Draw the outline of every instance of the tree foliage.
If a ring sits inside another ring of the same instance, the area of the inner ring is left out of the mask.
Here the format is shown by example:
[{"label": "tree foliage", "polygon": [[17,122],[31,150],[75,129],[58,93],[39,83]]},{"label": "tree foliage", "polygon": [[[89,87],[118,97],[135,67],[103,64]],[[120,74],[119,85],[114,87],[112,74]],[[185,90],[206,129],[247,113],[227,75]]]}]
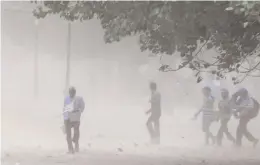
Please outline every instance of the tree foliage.
[{"label": "tree foliage", "polygon": [[[102,26],[105,31],[104,39],[106,43],[118,42],[125,37],[133,35],[139,36],[139,42],[141,51],[150,51],[154,54],[158,54],[162,58],[166,55],[174,55],[179,52],[182,62],[178,68],[173,68],[169,65],[163,64],[159,69],[164,72],[171,71],[177,71],[187,66],[197,72],[198,82],[201,81],[200,72],[210,72],[221,78],[225,78],[225,75],[232,72],[246,76],[259,76],[254,74],[258,71],[258,67],[260,64],[257,57],[260,57],[260,48],[259,44],[260,34],[260,2],[199,2],[188,1],[184,2],[158,1],[95,1],[44,1],[40,3],[37,1],[38,5],[33,14],[38,18],[44,18],[50,14],[57,14],[62,18],[71,21],[79,20],[84,21],[95,18],[99,19]],[[217,56],[202,53],[208,49],[214,49],[218,52]],[[236,84],[242,80],[233,79]]]}]

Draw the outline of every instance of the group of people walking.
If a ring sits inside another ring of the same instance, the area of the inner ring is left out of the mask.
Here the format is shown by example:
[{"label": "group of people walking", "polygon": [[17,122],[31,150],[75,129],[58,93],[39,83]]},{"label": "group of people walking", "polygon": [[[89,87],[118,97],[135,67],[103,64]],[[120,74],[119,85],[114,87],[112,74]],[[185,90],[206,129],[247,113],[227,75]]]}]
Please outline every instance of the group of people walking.
[{"label": "group of people walking", "polygon": [[[202,91],[203,92],[204,100],[202,108],[193,116],[195,120],[200,113],[204,114],[203,115],[202,120],[202,129],[205,134],[205,144],[208,145],[211,139],[213,144],[217,143],[220,147],[222,144],[223,134],[225,134],[228,140],[237,146],[242,146],[242,137],[245,136],[249,141],[253,143],[253,146],[256,146],[259,140],[257,139],[248,131],[247,126],[250,120],[254,118],[258,115],[259,109],[259,104],[254,98],[250,97],[248,92],[244,87],[236,92],[230,97],[228,89],[221,89],[221,95],[222,99],[218,102],[218,111],[214,111],[215,98],[212,96],[210,87],[204,87]],[[236,134],[236,139],[232,136],[228,129],[228,123],[233,115],[238,121],[239,119],[239,123],[237,127]],[[220,127],[216,136],[215,136],[210,132],[210,128],[211,124],[216,121],[220,121]]]},{"label": "group of people walking", "polygon": [[[201,112],[203,114],[202,119],[202,129],[205,134],[205,144],[208,145],[211,139],[213,144],[217,143],[218,145],[222,145],[223,134],[225,134],[229,140],[237,146],[241,146],[242,142],[242,137],[244,136],[256,146],[258,141],[247,129],[247,125],[250,120],[257,116],[259,109],[259,103],[255,99],[250,96],[245,88],[241,89],[236,92],[230,97],[228,89],[222,89],[221,92],[222,100],[219,101],[218,106],[218,111],[214,111],[215,98],[212,96],[210,87],[204,87],[202,91],[204,99],[202,108],[193,116],[195,120]],[[66,132],[67,142],[69,153],[79,152],[79,138],[80,132],[79,130],[81,113],[85,110],[85,104],[83,98],[76,95],[76,90],[73,86],[69,90],[69,96],[65,97],[63,111],[65,131]],[[153,144],[160,144],[160,128],[161,106],[161,94],[157,91],[157,87],[156,83],[152,82],[150,84],[151,95],[150,100],[151,108],[145,113],[149,116],[146,124],[151,140]],[[233,115],[239,122],[236,133],[236,138],[232,136],[228,129],[228,123]],[[211,133],[210,128],[211,124],[216,121],[220,121],[220,127],[216,136]],[[74,135],[72,139],[71,135],[71,131],[72,127],[74,130]]]}]

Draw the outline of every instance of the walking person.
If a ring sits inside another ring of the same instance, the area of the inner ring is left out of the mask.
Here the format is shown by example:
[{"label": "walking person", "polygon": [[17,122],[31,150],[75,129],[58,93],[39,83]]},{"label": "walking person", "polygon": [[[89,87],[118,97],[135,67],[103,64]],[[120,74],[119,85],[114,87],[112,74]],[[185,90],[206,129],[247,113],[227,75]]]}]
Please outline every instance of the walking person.
[{"label": "walking person", "polygon": [[222,89],[221,92],[222,100],[219,101],[218,107],[219,111],[218,112],[218,116],[220,120],[220,126],[219,130],[217,134],[217,143],[220,147],[222,144],[223,134],[225,134],[228,140],[229,140],[235,144],[235,139],[228,130],[228,122],[229,122],[232,115],[232,110],[229,103],[230,99],[229,97],[229,93],[227,89]]},{"label": "walking person", "polygon": [[[74,87],[70,87],[69,90],[69,96],[66,97],[64,101],[64,106],[63,110],[64,122],[66,134],[68,149],[68,153],[72,154],[75,152],[79,152],[79,143],[80,129],[79,131],[80,124],[80,120],[81,114],[84,110],[85,109],[85,105],[84,101],[82,97],[76,96],[76,90]],[[74,130],[74,134],[72,139],[71,135],[71,131],[72,127]],[[71,142],[74,142],[75,148],[73,147],[73,143]]]},{"label": "walking person", "polygon": [[251,142],[252,142],[254,147],[256,146],[259,140],[257,139],[248,131],[247,126],[249,122],[250,121],[258,115],[259,109],[259,103],[253,98],[249,96],[248,92],[245,88],[241,88],[243,89],[238,90],[232,97],[231,101],[232,105],[236,110],[234,116],[239,119],[239,122],[236,133],[236,145],[240,147],[242,144],[242,137],[244,136]]},{"label": "walking person", "polygon": [[209,145],[209,140],[211,139],[213,144],[215,144],[215,138],[211,132],[210,131],[210,127],[213,121],[215,121],[216,118],[214,110],[214,105],[215,99],[212,95],[211,93],[211,89],[208,87],[204,87],[202,90],[204,100],[203,103],[202,108],[194,115],[194,119],[197,119],[198,115],[202,112],[203,113],[202,122],[202,130],[205,134],[205,145]]},{"label": "walking person", "polygon": [[156,83],[152,82],[150,83],[151,97],[150,102],[151,104],[151,108],[145,113],[148,115],[150,115],[147,121],[146,125],[151,138],[151,142],[157,144],[161,143],[160,142],[160,126],[161,108],[161,94],[157,91],[157,87]]}]

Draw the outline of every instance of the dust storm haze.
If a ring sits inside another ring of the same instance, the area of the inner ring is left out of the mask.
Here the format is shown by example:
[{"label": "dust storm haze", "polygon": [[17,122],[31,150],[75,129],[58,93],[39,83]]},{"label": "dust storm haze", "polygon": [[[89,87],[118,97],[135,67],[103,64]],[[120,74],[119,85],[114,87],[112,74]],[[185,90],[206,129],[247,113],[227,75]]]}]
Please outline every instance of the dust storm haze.
[{"label": "dust storm haze", "polygon": [[[247,87],[252,96],[259,100],[259,79],[248,79],[238,86],[233,86],[231,81],[221,81],[219,86],[213,83],[211,75],[206,75],[202,83],[197,84],[192,72],[188,69],[170,73],[162,73],[158,71],[160,64],[158,58],[148,58],[149,53],[140,51],[137,38],[133,37],[126,38],[121,43],[105,44],[103,38],[103,31],[97,19],[82,23],[76,22],[71,24],[71,35],[70,84],[76,87],[77,95],[82,96],[86,104],[86,108],[81,119],[80,147],[88,152],[95,150],[116,152],[120,147],[124,152],[143,154],[167,155],[171,157],[179,157],[214,158],[218,160],[235,160],[239,159],[252,160],[259,163],[260,148],[252,149],[251,144],[244,140],[244,147],[241,151],[234,148],[230,142],[224,139],[223,148],[213,147],[203,147],[204,136],[201,130],[201,120],[193,121],[191,119],[202,103],[201,88],[205,85],[211,85],[215,95],[219,97],[218,90],[223,87],[228,88],[231,92],[242,86]],[[67,32],[69,27],[66,22],[55,16],[51,16],[39,21],[38,25],[35,24],[35,19],[30,12],[32,6],[25,2],[1,2],[1,22],[1,50],[2,60],[1,64],[2,88],[2,108],[2,153],[21,153],[26,150],[43,152],[48,151],[52,153],[66,151],[67,147],[66,139],[60,128],[63,123],[62,112],[66,81]],[[149,85],[150,80],[156,81],[162,96],[161,141],[160,146],[149,146],[149,137],[146,128],[147,117],[144,112],[150,107],[148,102],[150,94]],[[249,129],[256,137],[260,137],[260,120],[258,116],[248,125]],[[35,71],[34,60],[36,51],[38,55],[38,93],[36,99],[34,89]],[[231,133],[235,135],[237,120],[233,119],[229,124]],[[219,123],[213,123],[212,131],[215,135],[219,127]],[[211,50],[207,53],[216,53]]]}]

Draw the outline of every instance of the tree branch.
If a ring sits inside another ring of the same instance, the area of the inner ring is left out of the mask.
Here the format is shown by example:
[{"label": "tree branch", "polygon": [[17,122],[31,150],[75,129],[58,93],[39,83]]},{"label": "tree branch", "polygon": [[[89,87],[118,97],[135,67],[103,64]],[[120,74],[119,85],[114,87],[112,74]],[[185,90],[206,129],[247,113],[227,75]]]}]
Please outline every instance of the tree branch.
[{"label": "tree branch", "polygon": [[238,73],[249,73],[253,71],[260,65],[260,60],[255,66],[251,68],[246,71],[241,71]]},{"label": "tree branch", "polygon": [[[170,68],[170,69],[166,71],[165,70],[162,72],[176,71],[177,71],[184,68],[185,67],[200,53],[203,47],[207,44],[209,40],[207,40],[199,49],[197,53],[193,56],[192,57],[192,58],[187,61],[185,65],[180,66],[179,68],[175,69]],[[161,56],[160,61],[162,57],[163,56]]]}]

